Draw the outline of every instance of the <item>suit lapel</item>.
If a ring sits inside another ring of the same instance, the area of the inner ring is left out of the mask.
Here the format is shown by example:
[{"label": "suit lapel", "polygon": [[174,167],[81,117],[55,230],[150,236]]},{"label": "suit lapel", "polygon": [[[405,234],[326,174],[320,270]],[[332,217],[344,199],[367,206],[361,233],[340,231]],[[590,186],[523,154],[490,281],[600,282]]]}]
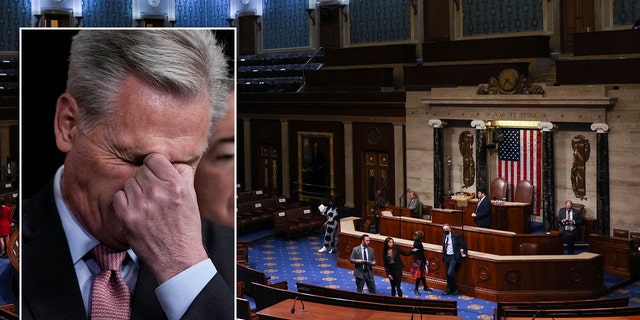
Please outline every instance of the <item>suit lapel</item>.
[{"label": "suit lapel", "polygon": [[87,318],[69,248],[53,198],[52,183],[47,188],[34,197],[31,201],[25,203],[23,210],[23,246],[22,250],[23,296],[23,313],[31,314],[34,319],[76,319],[83,320]]},{"label": "suit lapel", "polygon": [[155,291],[158,285],[156,280],[148,266],[141,262],[135,289],[132,299],[131,305],[132,311],[131,318],[132,320],[141,319],[166,319],[164,312],[156,296]]}]

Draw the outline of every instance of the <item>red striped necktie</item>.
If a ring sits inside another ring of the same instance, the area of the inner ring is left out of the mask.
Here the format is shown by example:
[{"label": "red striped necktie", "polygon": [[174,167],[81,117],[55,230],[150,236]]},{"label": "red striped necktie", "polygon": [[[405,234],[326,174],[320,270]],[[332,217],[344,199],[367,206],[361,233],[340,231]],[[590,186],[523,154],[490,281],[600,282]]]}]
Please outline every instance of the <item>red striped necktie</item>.
[{"label": "red striped necktie", "polygon": [[93,281],[91,304],[91,320],[108,319],[130,319],[130,291],[127,285],[123,279],[119,270],[122,263],[126,255],[126,251],[120,252],[114,250],[102,244],[98,244],[92,251],[94,258],[102,270],[97,274]]}]

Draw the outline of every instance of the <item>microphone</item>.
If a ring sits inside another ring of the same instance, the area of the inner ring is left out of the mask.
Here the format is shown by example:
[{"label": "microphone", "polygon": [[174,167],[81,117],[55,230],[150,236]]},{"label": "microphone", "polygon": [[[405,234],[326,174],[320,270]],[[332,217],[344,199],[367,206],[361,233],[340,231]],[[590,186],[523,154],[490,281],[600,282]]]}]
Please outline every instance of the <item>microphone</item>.
[{"label": "microphone", "polygon": [[532,319],[530,320],[535,320],[537,316],[539,313],[545,311],[541,309],[538,309],[532,317]]},{"label": "microphone", "polygon": [[301,302],[302,306],[301,312],[302,312],[306,311],[304,306],[304,302],[298,297],[300,296],[296,296],[294,299],[294,301],[293,305],[291,309],[291,314],[294,314],[295,312],[295,305],[297,300],[299,300]]},{"label": "microphone", "polygon": [[422,314],[420,310],[415,306],[413,306],[412,311],[411,320],[413,320],[413,318],[415,311],[419,311],[418,312],[420,316],[420,320],[422,320]]}]

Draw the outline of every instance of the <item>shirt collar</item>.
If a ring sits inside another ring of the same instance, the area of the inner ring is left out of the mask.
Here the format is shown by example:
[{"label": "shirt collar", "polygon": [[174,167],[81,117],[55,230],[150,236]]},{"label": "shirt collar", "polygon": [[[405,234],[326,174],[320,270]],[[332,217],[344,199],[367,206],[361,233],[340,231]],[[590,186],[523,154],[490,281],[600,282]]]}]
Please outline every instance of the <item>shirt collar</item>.
[{"label": "shirt collar", "polygon": [[[63,229],[67,239],[72,259],[74,265],[101,242],[92,235],[83,227],[72,213],[63,198],[61,191],[61,179],[64,168],[64,164],[56,172],[53,185],[54,197],[56,205],[62,224]],[[137,264],[137,257],[133,251],[130,248],[127,252],[130,258]]]}]

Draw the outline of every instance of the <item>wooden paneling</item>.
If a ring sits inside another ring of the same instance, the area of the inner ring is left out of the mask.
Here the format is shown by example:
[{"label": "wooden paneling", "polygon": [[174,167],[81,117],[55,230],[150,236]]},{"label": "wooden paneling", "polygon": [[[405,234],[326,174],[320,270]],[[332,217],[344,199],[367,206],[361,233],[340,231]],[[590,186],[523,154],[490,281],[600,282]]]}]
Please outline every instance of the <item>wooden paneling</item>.
[{"label": "wooden paneling", "polygon": [[640,274],[640,258],[638,255],[638,250],[633,239],[616,237],[604,235],[590,234],[588,239],[589,245],[589,251],[604,256],[604,264],[605,272],[633,279],[637,279]]},{"label": "wooden paneling", "polygon": [[307,92],[316,91],[381,91],[386,88],[386,90],[394,88],[393,75],[393,68],[366,68],[364,69],[347,69],[343,70],[339,69],[321,70],[306,71],[304,75],[304,82],[303,91]]},{"label": "wooden paneling", "polygon": [[244,16],[239,16],[236,23],[238,27],[238,50],[240,55],[248,55],[256,53],[256,22],[259,17],[254,15],[246,15]]},{"label": "wooden paneling", "polygon": [[438,65],[408,66],[404,66],[404,84],[407,90],[415,91],[418,90],[428,90],[433,87],[454,86],[475,86],[482,83],[488,83],[491,77],[497,77],[501,71],[507,68],[515,69],[524,74],[528,74],[529,62],[509,62],[507,63],[490,63]]},{"label": "wooden paneling", "polygon": [[450,37],[450,25],[449,0],[430,0],[424,2],[423,8],[424,12],[424,33],[425,41],[444,40],[448,40]]},{"label": "wooden paneling", "polygon": [[635,54],[640,53],[640,33],[636,30],[621,30],[617,31],[584,32],[573,34],[573,50],[574,56],[587,55],[602,55],[625,54]]},{"label": "wooden paneling", "polygon": [[[387,190],[386,198],[391,204],[395,204],[395,172],[394,167],[396,164],[394,149],[394,128],[392,124],[386,123],[361,123],[357,122],[353,124],[353,168],[366,168],[366,152],[383,153],[388,154],[388,169],[386,172]],[[367,189],[367,176],[363,170],[354,169],[354,208],[361,208],[356,210],[356,216],[366,217],[372,213],[366,211],[368,198]],[[372,220],[373,225],[376,222]]]},{"label": "wooden paneling", "polygon": [[368,92],[364,95],[360,92],[302,92],[300,93],[262,94],[258,93],[250,94],[242,94],[238,96],[238,114],[261,114],[294,116],[299,115],[308,116],[312,115],[331,116],[361,116],[365,115],[371,117],[399,117],[403,119],[406,115],[405,106],[406,97],[404,92]]},{"label": "wooden paneling", "polygon": [[[492,301],[519,301],[542,300],[584,299],[596,298],[604,294],[604,258],[600,255],[586,252],[576,255],[510,256],[489,254],[471,250],[469,256],[464,259],[457,274],[457,281],[460,293]],[[341,224],[337,262],[339,267],[354,268],[349,259],[352,248],[360,244],[361,232],[353,231],[353,218],[343,218]],[[429,270],[428,281],[431,286],[441,289],[446,287],[446,272],[442,258],[441,246],[425,243],[425,253],[429,261]],[[377,261],[382,261],[382,249],[384,239],[388,234],[371,235],[371,245],[376,253]],[[395,238],[395,244],[407,252],[412,246],[413,241]],[[380,262],[374,268],[374,272],[379,275],[384,275],[384,268]],[[474,241],[466,236],[468,232],[464,232],[468,242]],[[405,273],[407,277],[410,264],[408,264]],[[443,237],[440,232],[437,237]]]},{"label": "wooden paneling", "polygon": [[497,59],[532,58],[539,57],[544,58],[548,58],[550,54],[549,40],[550,36],[523,36],[519,37],[510,37],[483,39],[431,42],[423,43],[423,62],[450,61]]},{"label": "wooden paneling", "polygon": [[[519,255],[520,250],[519,247],[521,243],[538,243],[539,254],[562,254],[563,250],[562,235],[555,231],[550,234],[516,234],[498,230],[466,226],[463,228],[460,226],[452,226],[453,231],[463,236],[467,242],[470,250],[501,255]],[[442,225],[429,222],[430,221],[414,218],[381,216],[381,233],[393,237],[404,239],[412,239],[413,233],[417,230],[422,230],[425,234],[425,238],[423,242],[441,246],[442,244]]]},{"label": "wooden paneling", "polygon": [[572,84],[623,84],[640,83],[640,78],[628,70],[640,70],[640,58],[608,59],[602,59],[586,59],[560,60],[556,61],[556,74],[557,84],[563,85]]},{"label": "wooden paneling", "polygon": [[324,66],[330,66],[370,65],[375,64],[416,63],[416,44],[400,44],[398,45],[373,46],[342,48],[327,48],[324,52]]},{"label": "wooden paneling", "polygon": [[[492,203],[492,213],[493,221],[491,227],[492,229],[510,231],[520,234],[527,234],[531,232],[531,223],[532,205],[510,202],[505,202],[500,204]],[[439,224],[449,223],[453,226],[459,226],[463,225],[470,226],[475,226],[474,218],[472,216],[477,204],[477,199],[473,199],[472,202],[468,202],[467,206],[463,208],[459,208],[455,207],[455,200],[447,199],[444,204],[450,208],[459,210],[454,210],[455,214],[452,214],[451,209],[448,210],[434,209],[435,213],[432,218],[433,222]]]},{"label": "wooden paneling", "polygon": [[566,0],[561,1],[562,21],[561,29],[562,47],[562,52],[572,52],[573,48],[573,39],[572,34],[579,32],[584,32],[595,31],[595,12],[594,1],[590,0]]}]

